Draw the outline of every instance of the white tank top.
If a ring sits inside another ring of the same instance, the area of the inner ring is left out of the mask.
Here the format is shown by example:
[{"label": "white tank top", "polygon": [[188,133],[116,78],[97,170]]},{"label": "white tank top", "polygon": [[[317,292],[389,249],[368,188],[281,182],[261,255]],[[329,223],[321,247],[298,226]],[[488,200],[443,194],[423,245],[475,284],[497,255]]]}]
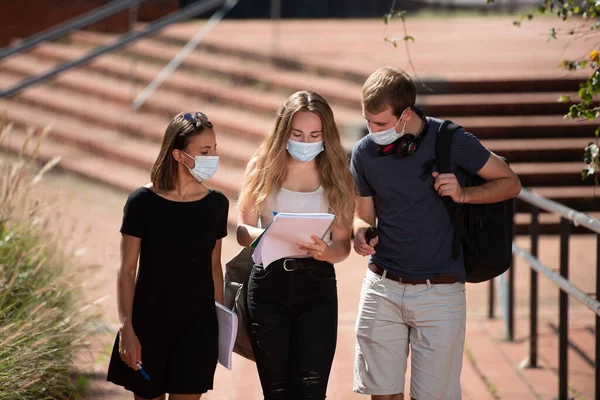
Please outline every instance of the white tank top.
[{"label": "white tank top", "polygon": [[327,213],[329,210],[324,197],[324,190],[321,185],[318,189],[312,192],[300,192],[292,191],[282,188],[277,195],[270,195],[267,200],[264,212],[266,213],[260,216],[260,226],[264,228],[268,226],[272,221],[274,217],[273,212],[306,213]]}]

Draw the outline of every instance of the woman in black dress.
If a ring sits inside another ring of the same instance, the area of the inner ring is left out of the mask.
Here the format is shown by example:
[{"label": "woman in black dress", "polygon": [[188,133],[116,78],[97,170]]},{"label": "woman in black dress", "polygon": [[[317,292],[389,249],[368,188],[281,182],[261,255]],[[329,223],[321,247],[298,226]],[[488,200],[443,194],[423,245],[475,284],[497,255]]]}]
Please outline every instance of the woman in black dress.
[{"label": "woman in black dress", "polygon": [[227,233],[228,200],[224,195],[205,186],[203,181],[212,177],[218,166],[215,135],[212,124],[203,113],[178,114],[167,127],[159,155],[151,173],[151,183],[132,192],[125,205],[121,231],[121,265],[119,269],[117,290],[120,327],[114,347],[108,371],[108,380],[133,392],[136,399],[164,399],[167,392],[172,400],[198,400],[202,394],[212,389],[218,354],[218,326],[214,301],[223,302],[223,279],[221,261],[221,240]]}]

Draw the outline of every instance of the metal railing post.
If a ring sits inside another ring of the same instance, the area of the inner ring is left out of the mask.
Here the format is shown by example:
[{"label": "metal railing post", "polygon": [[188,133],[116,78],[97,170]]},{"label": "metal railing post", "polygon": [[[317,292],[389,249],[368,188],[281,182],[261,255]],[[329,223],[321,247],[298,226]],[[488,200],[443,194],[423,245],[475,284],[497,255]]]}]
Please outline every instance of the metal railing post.
[{"label": "metal railing post", "polygon": [[[559,388],[558,399],[568,399],[568,308],[569,301],[568,295],[562,288],[559,293],[559,363],[558,367],[559,377]],[[560,228],[560,274],[564,279],[568,280],[569,274],[569,249],[570,221],[561,217]]]},{"label": "metal railing post", "polygon": [[[529,355],[529,359],[528,368],[537,368],[537,355],[538,329],[537,325],[538,319],[538,274],[536,270],[532,268],[530,270],[530,332]],[[531,243],[531,247],[530,251],[533,256],[537,258],[538,256],[539,228],[539,218],[540,210],[535,206],[531,206],[531,223],[530,227]]]},{"label": "metal railing post", "polygon": [[513,253],[513,259],[512,264],[508,270],[508,291],[507,295],[508,299],[508,308],[507,323],[506,330],[507,328],[506,337],[506,341],[513,341],[514,339],[514,297],[515,287],[514,289],[515,282],[515,278],[514,271],[516,258]]}]

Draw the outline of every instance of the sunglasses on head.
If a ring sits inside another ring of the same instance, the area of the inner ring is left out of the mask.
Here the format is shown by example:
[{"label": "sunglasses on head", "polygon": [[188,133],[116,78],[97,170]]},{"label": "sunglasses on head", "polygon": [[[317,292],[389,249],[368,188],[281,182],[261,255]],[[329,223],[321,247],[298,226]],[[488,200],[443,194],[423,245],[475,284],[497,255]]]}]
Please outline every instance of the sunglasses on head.
[{"label": "sunglasses on head", "polygon": [[204,113],[198,112],[192,113],[187,113],[183,115],[184,119],[194,126],[195,130],[200,130],[204,126],[210,128],[213,126],[211,122],[209,122],[207,117]]}]

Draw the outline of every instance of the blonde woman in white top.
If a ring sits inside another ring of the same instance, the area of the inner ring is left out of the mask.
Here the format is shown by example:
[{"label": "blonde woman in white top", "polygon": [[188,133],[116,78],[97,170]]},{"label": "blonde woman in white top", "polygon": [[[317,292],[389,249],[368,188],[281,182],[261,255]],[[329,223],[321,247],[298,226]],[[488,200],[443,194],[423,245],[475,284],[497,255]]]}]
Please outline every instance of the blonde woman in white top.
[{"label": "blonde woman in white top", "polygon": [[292,94],[279,110],[274,126],[249,164],[239,200],[239,220],[236,237],[240,245],[249,246],[272,220],[274,212],[329,212],[336,216],[330,235],[325,241],[313,235],[313,243],[298,244],[310,257],[277,260],[267,267],[255,266],[251,272],[247,298],[251,328],[251,339],[265,399],[324,399],[336,345],[337,327],[337,294],[334,264],[343,261],[349,255],[355,192],[346,154],[342,146],[331,108],[323,97],[313,92],[303,91]]}]

